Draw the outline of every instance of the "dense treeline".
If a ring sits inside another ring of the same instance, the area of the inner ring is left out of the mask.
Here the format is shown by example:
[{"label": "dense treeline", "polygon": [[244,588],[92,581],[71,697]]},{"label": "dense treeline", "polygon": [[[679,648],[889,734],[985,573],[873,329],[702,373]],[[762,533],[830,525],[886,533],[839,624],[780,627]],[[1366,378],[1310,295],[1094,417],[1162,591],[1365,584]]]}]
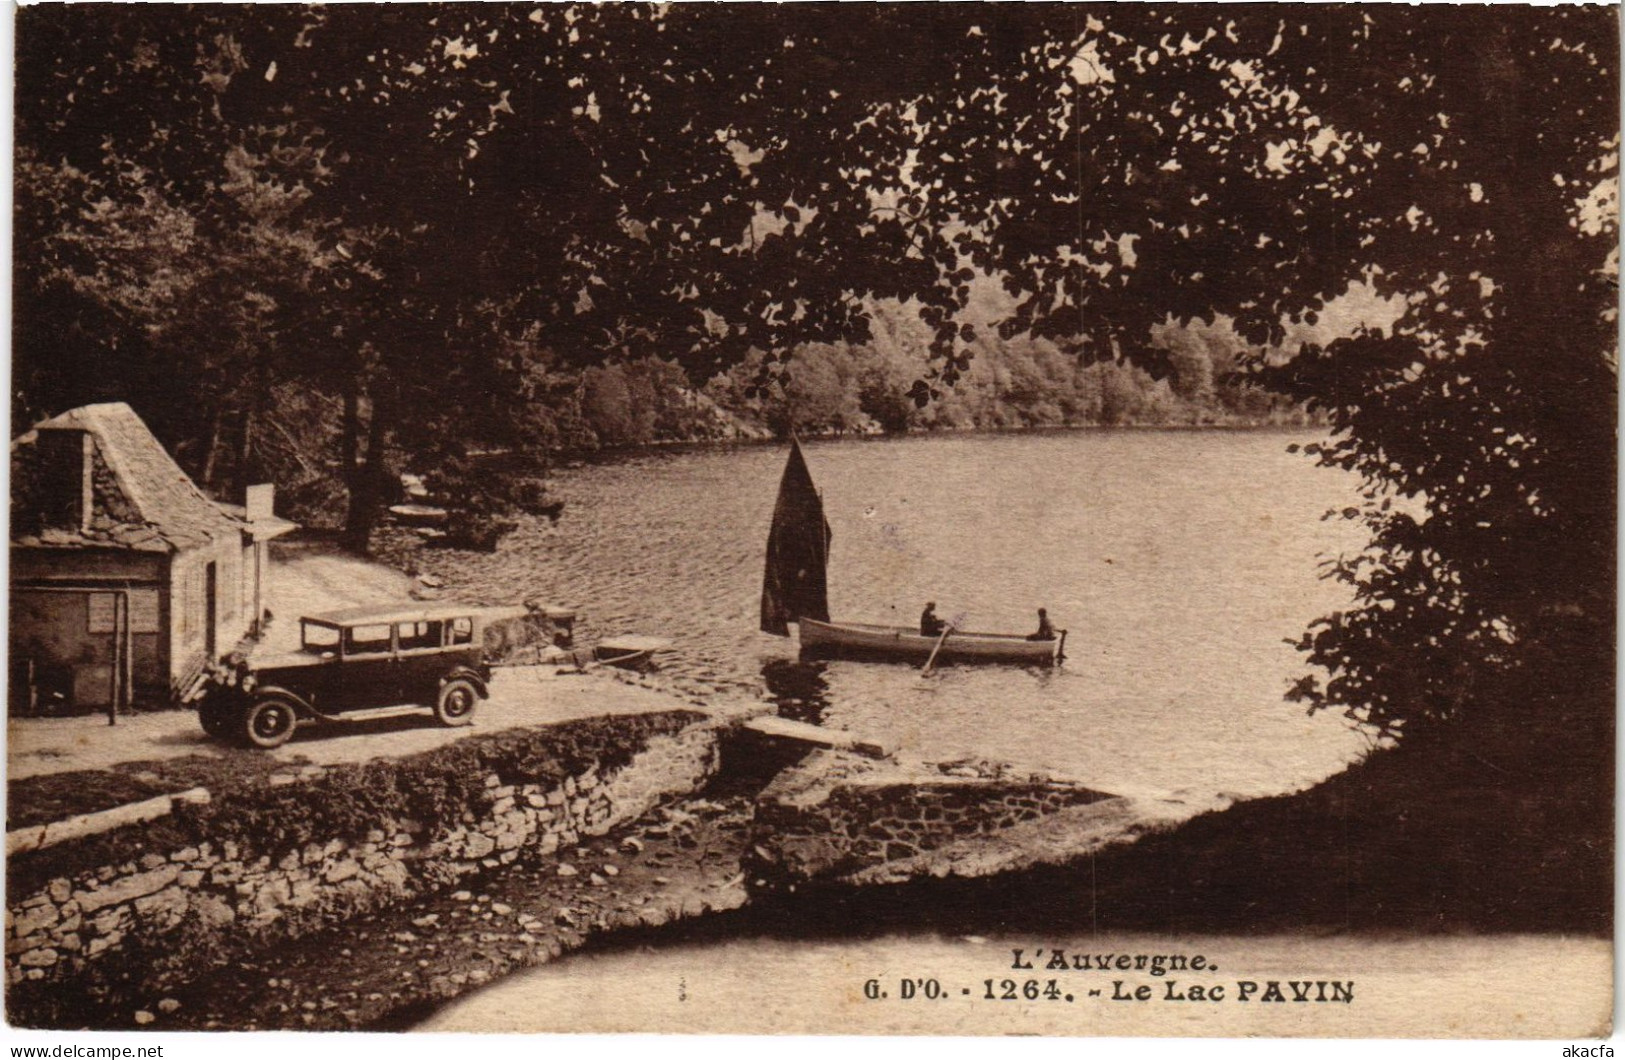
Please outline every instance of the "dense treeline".
[{"label": "dense treeline", "polygon": [[996,429],[1088,425],[1124,426],[1305,424],[1315,420],[1304,408],[1238,373],[1255,356],[1226,323],[1167,326],[1155,330],[1152,339],[1169,372],[1159,380],[1131,359],[1090,361],[1072,344],[1024,334],[1006,340],[982,335],[973,342],[971,363],[951,388],[941,388],[923,404],[914,399],[929,367],[929,330],[912,314],[896,308],[879,314],[870,344],[813,344],[796,348],[784,364],[785,380],[752,397],[751,388],[756,362],[751,359],[705,389],[720,405],[776,435],[950,429]]},{"label": "dense treeline", "polygon": [[653,356],[590,367],[576,374],[573,388],[562,374],[550,399],[529,412],[555,449],[572,450],[724,438],[896,433],[919,430],[1010,429],[1068,426],[1225,426],[1304,425],[1325,421],[1288,397],[1269,390],[1241,373],[1253,355],[1226,322],[1164,326],[1153,334],[1169,361],[1169,373],[1160,380],[1131,360],[1090,362],[1054,340],[1029,336],[978,338],[971,366],[956,383],[922,404],[913,397],[930,372],[929,329],[903,306],[878,307],[870,343],[811,343],[792,350],[776,380],[760,385],[765,355],[755,351],[737,366],[697,387],[676,364]]},{"label": "dense treeline", "polygon": [[237,494],[249,481],[275,480],[296,500],[298,517],[326,524],[343,504],[364,444],[379,471],[376,501],[388,500],[400,470],[455,476],[467,452],[522,447],[537,453],[743,436],[1097,425],[1298,424],[1325,420],[1243,374],[1259,357],[1226,321],[1157,324],[1144,343],[1157,357],[1093,359],[1078,338],[1001,337],[989,326],[966,346],[970,365],[953,385],[920,392],[933,373],[933,331],[914,302],[866,305],[870,341],[802,344],[774,357],[753,348],[727,370],[697,381],[676,359],[644,353],[649,343],[631,343],[598,364],[559,356],[532,327],[509,335],[494,304],[476,303],[458,341],[482,344],[481,357],[466,358],[437,338],[415,360],[441,399],[382,432],[371,430],[374,394],[330,384],[356,361],[363,376],[382,369],[375,347],[341,355],[333,349],[355,307],[331,302],[349,290],[337,273],[353,253],[301,220],[310,190],[266,182],[244,152],[229,152],[215,202],[200,206],[144,185],[127,200],[112,199],[74,166],[44,164],[25,148],[16,167],[20,235],[39,255],[17,261],[28,285],[17,304],[22,349],[13,412],[19,423],[93,399],[132,400],[196,479],[221,495]]},{"label": "dense treeline", "polygon": [[[471,470],[477,452],[687,434],[711,415],[782,429],[1296,417],[1252,386],[1283,392],[1329,428],[1313,457],[1359,475],[1369,547],[1330,565],[1356,602],[1307,630],[1301,699],[1409,744],[1472,730],[1479,753],[1515,763],[1530,752],[1590,763],[1610,746],[1613,680],[1618,172],[1618,25],[1609,8],[970,5],[536,6],[40,5],[18,12],[13,421],[22,424],[86,400],[127,399],[205,482],[238,484],[265,476],[343,503],[348,540],[361,547],[403,469],[496,512],[527,492]],[[1398,307],[1387,323],[1289,340],[1359,284]],[[1205,360],[1158,328],[1224,319],[1242,340]],[[874,305],[910,305],[918,332],[871,319]],[[997,315],[973,311],[983,283],[1004,297]]]}]

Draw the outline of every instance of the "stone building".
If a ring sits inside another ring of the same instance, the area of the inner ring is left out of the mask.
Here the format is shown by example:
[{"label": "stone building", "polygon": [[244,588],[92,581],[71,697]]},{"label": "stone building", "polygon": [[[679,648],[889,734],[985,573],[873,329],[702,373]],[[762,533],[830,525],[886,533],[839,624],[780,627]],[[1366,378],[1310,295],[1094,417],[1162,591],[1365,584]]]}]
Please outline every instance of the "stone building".
[{"label": "stone building", "polygon": [[269,541],[295,527],[271,514],[272,486],[251,487],[244,506],[220,505],[206,496],[185,474],[127,403],[82,406],[40,423],[12,444],[9,655],[12,711],[172,702],[183,699],[197,686],[206,667],[259,627]]}]

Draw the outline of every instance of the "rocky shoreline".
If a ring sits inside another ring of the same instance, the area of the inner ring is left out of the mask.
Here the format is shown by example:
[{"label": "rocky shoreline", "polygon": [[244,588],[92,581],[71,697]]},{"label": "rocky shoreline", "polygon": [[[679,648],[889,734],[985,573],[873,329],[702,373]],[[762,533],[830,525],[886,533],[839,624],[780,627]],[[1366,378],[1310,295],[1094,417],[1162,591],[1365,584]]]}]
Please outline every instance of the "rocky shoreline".
[{"label": "rocky shoreline", "polygon": [[[1505,915],[1486,919],[1477,899],[1493,899],[1504,915],[1506,890],[1481,857],[1452,859],[1485,885],[1468,892],[1442,877],[1350,895],[1337,881],[1369,879],[1355,853],[1390,846],[1369,835],[1351,851],[1348,838],[1367,829],[1358,805],[1393,783],[1390,759],[1356,768],[1311,790],[1185,818],[1157,817],[1140,799],[1094,798],[1084,790],[1030,788],[1039,781],[970,767],[910,774],[891,765],[831,762],[817,753],[771,777],[723,769],[691,792],[677,792],[625,825],[555,847],[524,845],[508,860],[447,882],[428,877],[387,906],[254,950],[225,966],[209,949],[168,955],[170,971],[129,977],[113,994],[74,1012],[68,1023],[98,1029],[392,1030],[413,1028],[444,1004],[507,976],[581,950],[760,935],[806,938],[901,930],[962,931],[1237,931],[1506,930]],[[1528,930],[1594,933],[1602,922],[1572,874],[1562,879],[1525,879],[1530,901],[1518,919]],[[861,843],[823,847],[843,834],[862,840],[876,827],[896,835],[922,824],[934,828],[913,837],[918,853],[900,860],[885,850],[867,857]],[[808,813],[822,805],[831,826],[810,862],[807,828],[778,833],[776,813],[805,801]],[[960,802],[982,808],[964,839],[953,809]],[[790,886],[770,870],[799,867]]]},{"label": "rocky shoreline", "polygon": [[274,946],[188,985],[154,982],[91,1025],[97,1029],[232,1030],[402,1030],[439,1004],[516,971],[550,961],[607,934],[631,928],[647,928],[743,906],[748,898],[741,869],[751,813],[749,799],[691,797],[658,808],[630,825],[554,855],[532,855],[444,890],[419,896],[315,934]]},{"label": "rocky shoreline", "polygon": [[[666,784],[662,798],[614,821],[615,794],[600,808],[583,795],[603,768],[605,791],[627,788],[628,780],[602,761],[559,785],[567,806],[587,813],[579,832],[485,836],[491,828],[510,828],[520,788],[499,786],[501,765],[482,782],[493,803],[483,811],[474,797],[459,801],[462,822],[401,854],[388,898],[318,915],[325,900],[299,881],[282,904],[249,886],[255,901],[271,900],[261,918],[290,915],[307,926],[245,946],[254,923],[222,925],[228,937],[156,928],[109,968],[85,981],[58,978],[47,1010],[29,1007],[28,1023],[101,1029],[395,1029],[413,1026],[441,1004],[506,976],[579,949],[721,920],[749,925],[761,917],[828,921],[821,894],[961,874],[1001,876],[1127,841],[1156,823],[1150,807],[1073,784],[971,763],[908,766],[845,752],[795,750],[737,728],[718,744],[711,722],[693,731],[711,751],[693,786]],[[329,880],[343,868],[318,844],[287,862]],[[177,908],[192,900],[178,890],[166,899]],[[631,797],[655,780],[631,779]],[[534,736],[540,749],[566,735]],[[474,862],[442,862],[455,849]],[[551,803],[552,796],[526,795],[527,803]],[[25,906],[13,925],[20,931],[30,912]],[[634,746],[641,722],[623,735]]]}]

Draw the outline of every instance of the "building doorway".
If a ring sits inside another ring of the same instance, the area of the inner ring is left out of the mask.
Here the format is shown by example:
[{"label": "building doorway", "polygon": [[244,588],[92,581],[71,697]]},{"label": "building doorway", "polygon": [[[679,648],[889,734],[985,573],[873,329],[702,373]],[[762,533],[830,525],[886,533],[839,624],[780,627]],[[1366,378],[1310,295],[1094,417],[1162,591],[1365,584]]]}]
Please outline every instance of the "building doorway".
[{"label": "building doorway", "polygon": [[217,659],[217,584],[218,580],[217,563],[212,561],[205,564],[205,649],[206,663],[212,664]]}]

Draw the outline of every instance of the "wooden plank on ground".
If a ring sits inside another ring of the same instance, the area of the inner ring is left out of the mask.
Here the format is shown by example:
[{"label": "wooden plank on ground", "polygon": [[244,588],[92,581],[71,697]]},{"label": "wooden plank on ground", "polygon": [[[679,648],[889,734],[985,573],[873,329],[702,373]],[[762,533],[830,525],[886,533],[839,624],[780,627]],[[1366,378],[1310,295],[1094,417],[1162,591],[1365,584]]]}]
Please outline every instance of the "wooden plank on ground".
[{"label": "wooden plank on ground", "polygon": [[206,803],[211,799],[207,788],[197,787],[176,794],[161,796],[101,811],[78,815],[56,822],[9,831],[6,835],[6,853],[8,857],[21,853],[45,848],[70,840],[98,834],[129,824],[140,823],[170,815],[177,803]]},{"label": "wooden plank on ground", "polygon": [[617,654],[641,652],[663,651],[669,649],[672,643],[669,639],[631,634],[627,634],[599,640],[596,647],[600,653]]},{"label": "wooden plank on ground", "polygon": [[826,749],[848,751],[876,758],[890,757],[896,750],[879,741],[866,739],[844,730],[836,730],[771,715],[762,715],[746,721],[742,727],[764,736],[799,742]]}]

